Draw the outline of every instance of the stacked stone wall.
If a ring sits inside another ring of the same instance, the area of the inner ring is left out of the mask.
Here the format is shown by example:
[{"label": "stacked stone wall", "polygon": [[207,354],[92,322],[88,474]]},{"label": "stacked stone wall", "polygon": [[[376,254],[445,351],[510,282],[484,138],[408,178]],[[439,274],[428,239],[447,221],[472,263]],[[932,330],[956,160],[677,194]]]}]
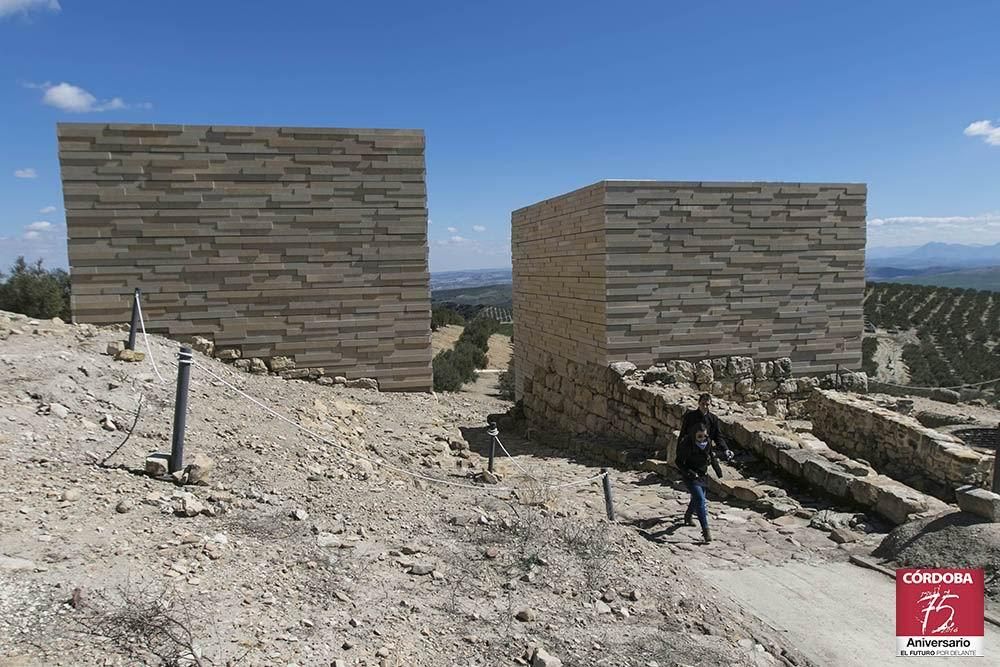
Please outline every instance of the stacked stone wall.
[{"label": "stacked stone wall", "polygon": [[377,380],[383,390],[430,390],[431,384],[430,311],[424,147],[424,134],[418,130],[103,124],[59,124],[58,137],[67,225],[74,320],[100,324],[128,322],[134,288],[141,288],[147,328],[178,339],[205,338],[226,354],[247,359],[293,359],[298,371]]},{"label": "stacked stone wall", "polygon": [[516,380],[516,394],[520,397],[524,377],[532,377],[534,366],[550,355],[565,360],[603,365],[605,358],[605,254],[603,200],[603,187],[595,185],[516,211],[512,214],[513,308]]},{"label": "stacked stone wall", "polygon": [[[697,386],[646,384],[643,374],[628,362],[617,362],[604,367],[567,361],[561,358],[551,357],[537,365],[531,378],[526,378],[523,389],[523,406],[526,416],[535,427],[544,430],[558,429],[573,434],[580,440],[609,437],[637,445],[640,449],[638,456],[656,457],[670,462],[674,459],[677,434],[684,412],[696,405]],[[914,516],[942,511],[947,506],[939,500],[878,472],[870,465],[833,450],[826,443],[809,433],[796,432],[755,410],[753,406],[717,400],[715,410],[724,434],[735,446],[752,452],[778,470],[801,480],[835,498],[875,511],[895,523],[901,523]],[[724,490],[733,485],[723,482],[715,486]],[[615,459],[613,451],[606,454]]]},{"label": "stacked stone wall", "polygon": [[928,489],[941,497],[951,498],[955,488],[967,484],[989,488],[994,456],[979,453],[954,436],[924,426],[914,418],[880,407],[865,399],[836,391],[818,390],[812,394],[808,409],[814,433],[837,451],[868,461],[881,471],[908,484]]}]

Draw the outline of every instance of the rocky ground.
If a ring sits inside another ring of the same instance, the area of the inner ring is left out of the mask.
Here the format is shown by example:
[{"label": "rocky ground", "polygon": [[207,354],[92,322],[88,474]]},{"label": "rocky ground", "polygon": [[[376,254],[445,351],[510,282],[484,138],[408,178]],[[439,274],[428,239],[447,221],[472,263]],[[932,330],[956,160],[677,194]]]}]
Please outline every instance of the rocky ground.
[{"label": "rocky ground", "polygon": [[[677,480],[625,469],[611,471],[618,521],[607,522],[598,475],[601,463],[533,441],[517,428],[500,433],[510,455],[497,459],[498,486],[482,482],[490,438],[485,432],[486,416],[507,411],[485,375],[461,394],[388,394],[243,373],[196,353],[186,436],[187,458],[205,454],[215,462],[207,486],[181,486],[143,474],[146,455],[170,449],[177,343],[151,336],[152,350],[163,380],[158,379],[148,358],[140,363],[117,361],[103,352],[123,331],[0,315],[0,499],[0,664],[195,664],[411,666],[582,665],[632,666],[813,664],[802,652],[713,584],[713,572],[747,568],[846,561],[851,552],[870,552],[885,535],[879,522],[791,488],[802,510],[772,520],[737,501],[710,503],[715,541],[701,545],[699,530],[679,525],[687,496]],[[308,434],[223,385],[230,383],[312,433]]]}]

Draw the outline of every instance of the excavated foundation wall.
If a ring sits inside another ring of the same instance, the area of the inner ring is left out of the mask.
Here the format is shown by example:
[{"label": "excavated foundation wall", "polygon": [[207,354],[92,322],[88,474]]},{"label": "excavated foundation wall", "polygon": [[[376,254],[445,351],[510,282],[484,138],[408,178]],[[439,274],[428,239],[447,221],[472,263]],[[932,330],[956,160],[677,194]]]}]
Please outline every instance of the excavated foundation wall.
[{"label": "excavated foundation wall", "polygon": [[850,456],[868,461],[881,471],[912,486],[923,489],[950,500],[955,488],[967,484],[989,488],[994,456],[978,453],[955,437],[923,426],[915,418],[885,409],[863,399],[836,391],[817,390],[811,396],[808,407],[814,433],[836,450]]},{"label": "excavated foundation wall", "polygon": [[[698,389],[697,385],[663,386],[660,379],[647,384],[646,375],[629,362],[617,362],[608,366],[571,362],[560,356],[541,358],[523,385],[523,406],[527,419],[540,430],[559,430],[581,436],[608,436],[635,442],[646,449],[645,455],[673,461],[677,433],[684,411],[695,406]],[[784,473],[801,480],[831,496],[876,512],[895,523],[901,523],[914,516],[942,511],[946,506],[943,502],[879,473],[868,464],[852,460],[809,433],[798,433],[786,428],[755,405],[716,400],[716,410],[724,433],[736,446],[750,451]],[[793,403],[800,402],[803,396],[797,391],[786,396]],[[615,458],[615,451],[603,451],[603,455]],[[810,393],[815,385],[808,381]],[[785,372],[778,364],[780,376]]]}]

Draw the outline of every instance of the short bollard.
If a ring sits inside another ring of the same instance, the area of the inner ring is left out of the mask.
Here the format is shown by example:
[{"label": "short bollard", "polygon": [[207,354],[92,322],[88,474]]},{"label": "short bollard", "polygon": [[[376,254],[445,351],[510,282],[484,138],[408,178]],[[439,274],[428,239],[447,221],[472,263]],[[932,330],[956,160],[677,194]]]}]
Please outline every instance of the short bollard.
[{"label": "short bollard", "polygon": [[189,347],[181,346],[178,358],[178,367],[171,453],[169,463],[169,472],[173,473],[183,469],[183,453],[190,374],[193,361],[192,352]]},{"label": "short bollard", "polygon": [[[1000,445],[999,443],[995,453],[993,462],[992,481],[991,488],[992,492],[1000,494],[1000,462],[997,461],[1000,459]],[[997,424],[998,437],[998,441],[1000,441],[1000,423]]]},{"label": "short bollard", "polygon": [[487,433],[492,439],[490,445],[488,465],[488,470],[490,473],[494,473],[494,463],[497,440],[499,432],[495,423],[490,423]]},{"label": "short bollard", "polygon": [[139,328],[139,301],[141,297],[141,288],[135,288],[132,308],[131,319],[128,341],[126,347],[129,350],[135,351],[135,345],[136,335]]},{"label": "short bollard", "polygon": [[602,478],[602,483],[604,492],[606,509],[608,520],[614,522],[615,520],[615,515],[611,485],[609,472],[607,468],[601,468]]}]

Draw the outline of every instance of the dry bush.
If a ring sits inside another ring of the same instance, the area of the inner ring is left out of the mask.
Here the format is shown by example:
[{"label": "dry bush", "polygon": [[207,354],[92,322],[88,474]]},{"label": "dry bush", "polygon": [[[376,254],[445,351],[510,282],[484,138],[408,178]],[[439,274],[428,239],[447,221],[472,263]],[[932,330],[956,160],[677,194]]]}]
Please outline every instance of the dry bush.
[{"label": "dry bush", "polygon": [[287,540],[306,536],[310,533],[309,522],[303,521],[296,521],[290,518],[286,512],[279,512],[261,516],[243,513],[230,516],[226,523],[226,529],[236,534],[257,539],[264,543],[276,540]]},{"label": "dry bush", "polygon": [[167,667],[194,666],[198,667],[213,663],[202,655],[192,628],[203,623],[190,602],[171,589],[125,584],[110,594],[99,593],[87,601],[72,618],[74,632],[98,641],[106,650],[143,664],[158,664]]}]

